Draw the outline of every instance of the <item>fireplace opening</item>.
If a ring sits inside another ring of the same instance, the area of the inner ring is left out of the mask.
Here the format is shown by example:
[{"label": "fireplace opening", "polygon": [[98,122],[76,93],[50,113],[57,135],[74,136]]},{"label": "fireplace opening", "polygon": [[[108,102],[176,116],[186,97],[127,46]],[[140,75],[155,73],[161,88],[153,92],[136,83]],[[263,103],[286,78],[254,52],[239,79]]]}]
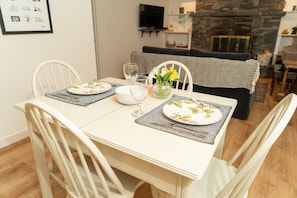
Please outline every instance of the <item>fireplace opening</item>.
[{"label": "fireplace opening", "polygon": [[211,38],[210,47],[210,51],[225,52],[245,53],[250,53],[250,36],[244,35],[212,35]]}]

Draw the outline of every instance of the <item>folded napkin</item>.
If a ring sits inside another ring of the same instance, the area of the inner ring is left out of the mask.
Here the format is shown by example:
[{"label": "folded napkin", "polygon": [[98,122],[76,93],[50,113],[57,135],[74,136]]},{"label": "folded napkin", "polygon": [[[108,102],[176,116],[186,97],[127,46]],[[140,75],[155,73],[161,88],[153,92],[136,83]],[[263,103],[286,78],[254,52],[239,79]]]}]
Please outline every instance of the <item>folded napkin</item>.
[{"label": "folded napkin", "polygon": [[221,120],[213,124],[205,125],[190,125],[176,122],[170,119],[163,115],[162,110],[163,106],[167,104],[167,103],[171,101],[182,100],[190,100],[192,99],[183,96],[173,95],[173,97],[167,101],[151,111],[140,117],[135,120],[136,123],[163,131],[171,133],[185,138],[210,144],[214,144],[215,137],[220,130],[232,107],[223,105],[211,103],[210,102],[200,101],[214,106],[218,108],[221,112],[223,116]]},{"label": "folded napkin", "polygon": [[117,87],[122,85],[120,85],[111,83],[112,87],[109,91],[98,94],[90,95],[79,95],[73,94],[68,92],[66,88],[61,90],[44,94],[48,97],[65,102],[77,105],[83,106],[87,106],[90,104],[108,97],[112,95],[114,95],[116,86]]}]

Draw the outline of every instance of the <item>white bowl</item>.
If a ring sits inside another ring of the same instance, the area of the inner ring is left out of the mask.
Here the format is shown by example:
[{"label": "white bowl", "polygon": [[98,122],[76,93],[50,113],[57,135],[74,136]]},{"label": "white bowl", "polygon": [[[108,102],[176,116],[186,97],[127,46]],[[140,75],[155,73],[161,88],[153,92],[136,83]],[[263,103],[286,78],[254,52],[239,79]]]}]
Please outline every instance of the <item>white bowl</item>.
[{"label": "white bowl", "polygon": [[120,86],[115,89],[115,95],[118,102],[122,104],[128,105],[132,105],[137,103],[132,97],[130,93],[129,86]]}]

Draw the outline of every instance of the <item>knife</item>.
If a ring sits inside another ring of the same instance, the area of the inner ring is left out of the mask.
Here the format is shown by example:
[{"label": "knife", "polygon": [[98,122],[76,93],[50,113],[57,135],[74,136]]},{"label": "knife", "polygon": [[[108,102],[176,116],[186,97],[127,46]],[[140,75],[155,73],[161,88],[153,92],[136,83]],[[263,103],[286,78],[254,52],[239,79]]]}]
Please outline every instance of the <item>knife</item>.
[{"label": "knife", "polygon": [[150,123],[150,124],[166,128],[174,130],[175,129],[183,129],[183,132],[190,135],[202,138],[206,138],[207,137],[207,133],[203,131],[199,131],[178,125],[177,125],[173,123],[169,123],[169,125],[165,124],[163,124],[159,123],[154,122]]},{"label": "knife", "polygon": [[180,128],[192,131],[197,133],[198,132],[205,135],[206,137],[208,134],[209,133],[200,130],[196,130],[186,126],[182,125],[183,124],[173,123],[169,122],[169,126],[170,124],[171,126]]}]

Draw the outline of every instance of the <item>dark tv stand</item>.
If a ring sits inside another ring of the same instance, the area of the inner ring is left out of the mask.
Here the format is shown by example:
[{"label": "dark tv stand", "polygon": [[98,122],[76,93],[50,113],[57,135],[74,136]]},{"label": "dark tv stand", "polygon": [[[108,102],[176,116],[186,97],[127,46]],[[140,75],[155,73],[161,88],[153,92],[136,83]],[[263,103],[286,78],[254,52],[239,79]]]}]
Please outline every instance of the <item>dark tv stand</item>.
[{"label": "dark tv stand", "polygon": [[154,32],[156,32],[156,36],[158,36],[159,31],[162,31],[168,29],[166,28],[140,28],[137,30],[141,32],[141,36],[142,38],[144,33],[149,33],[150,38],[151,37],[151,33]]}]

